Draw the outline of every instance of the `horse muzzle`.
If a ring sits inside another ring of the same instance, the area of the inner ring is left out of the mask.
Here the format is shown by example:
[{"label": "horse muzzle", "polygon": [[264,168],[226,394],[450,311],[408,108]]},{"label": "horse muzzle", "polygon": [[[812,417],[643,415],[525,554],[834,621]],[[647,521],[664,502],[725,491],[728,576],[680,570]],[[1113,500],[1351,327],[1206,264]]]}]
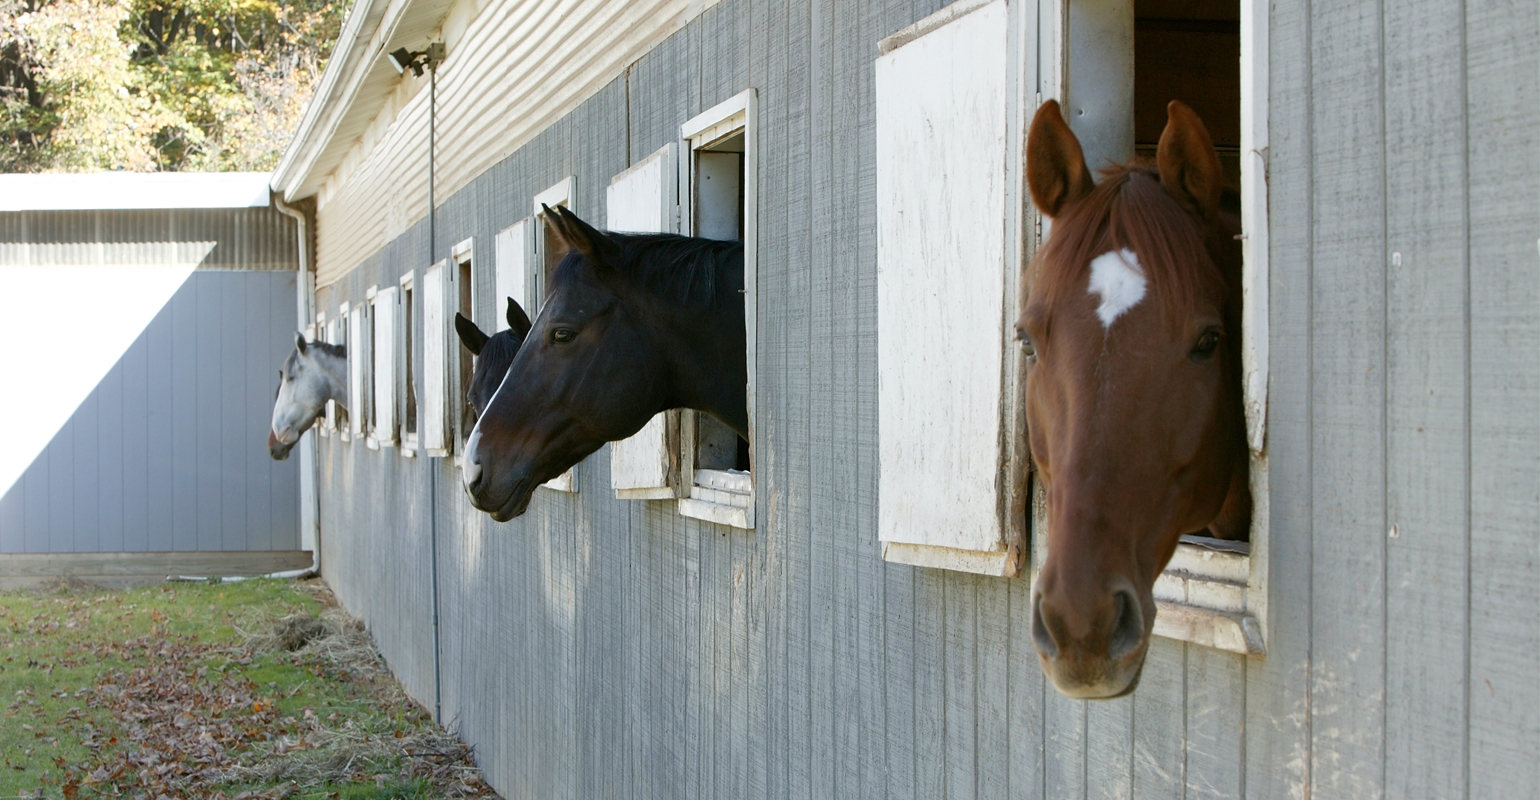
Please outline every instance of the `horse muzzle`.
[{"label": "horse muzzle", "polygon": [[1040,590],[1033,593],[1031,629],[1043,670],[1062,694],[1077,699],[1112,699],[1129,694],[1137,687],[1153,626],[1153,615],[1144,612],[1144,605],[1130,589],[1121,588],[1111,593],[1110,600],[1092,613],[1079,615],[1044,597]]},{"label": "horse muzzle", "polygon": [[285,460],[288,456],[295,442],[299,441],[297,436],[288,442],[284,442],[270,430],[268,436],[267,442],[270,455],[274,460]]}]

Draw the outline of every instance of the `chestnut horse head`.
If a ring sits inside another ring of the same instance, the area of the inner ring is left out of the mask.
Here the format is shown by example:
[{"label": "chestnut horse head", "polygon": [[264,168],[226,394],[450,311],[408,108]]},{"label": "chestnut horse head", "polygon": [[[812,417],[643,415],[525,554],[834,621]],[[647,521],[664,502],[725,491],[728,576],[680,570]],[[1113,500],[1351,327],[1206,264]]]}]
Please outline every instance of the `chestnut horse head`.
[{"label": "chestnut horse head", "polygon": [[1048,101],[1037,111],[1028,138],[1028,183],[1035,204],[1052,221],[1049,235],[1029,268],[1027,298],[1016,330],[1029,362],[1025,401],[1032,457],[1046,492],[1047,554],[1033,592],[1032,630],[1043,668],[1060,691],[1076,698],[1113,698],[1136,687],[1156,615],[1152,587],[1184,534],[1203,531],[1220,538],[1244,538],[1249,524],[1248,454],[1241,394],[1241,262],[1237,219],[1220,208],[1223,178],[1218,157],[1204,125],[1186,105],[1172,101],[1154,168],[1140,163],[1109,169],[1096,184],[1056,102]]}]

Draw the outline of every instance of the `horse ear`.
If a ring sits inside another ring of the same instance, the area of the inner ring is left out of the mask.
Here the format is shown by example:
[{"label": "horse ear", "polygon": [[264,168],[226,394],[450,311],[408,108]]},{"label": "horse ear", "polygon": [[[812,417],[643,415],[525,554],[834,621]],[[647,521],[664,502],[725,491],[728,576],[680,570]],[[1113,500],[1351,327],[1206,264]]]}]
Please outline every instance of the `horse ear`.
[{"label": "horse ear", "polygon": [[465,347],[474,355],[479,356],[489,337],[480,330],[471,320],[456,311],[455,320],[455,327],[458,335]]},{"label": "horse ear", "polygon": [[1041,212],[1051,218],[1055,217],[1070,203],[1090,193],[1094,188],[1094,180],[1086,163],[1079,141],[1063,119],[1058,101],[1050,99],[1042,104],[1036,112],[1029,130],[1027,148],[1027,168],[1029,188],[1034,202]]},{"label": "horse ear", "polygon": [[507,297],[506,319],[509,326],[521,339],[527,336],[532,324],[524,310],[512,297]]},{"label": "horse ear", "polygon": [[552,221],[559,236],[570,248],[578,251],[586,260],[595,265],[612,265],[618,258],[620,249],[613,239],[591,226],[565,207],[559,206],[555,209],[542,205],[548,220]]},{"label": "horse ear", "polygon": [[1168,123],[1160,138],[1157,153],[1157,162],[1162,184],[1168,193],[1205,219],[1216,212],[1219,207],[1224,181],[1222,169],[1210,136],[1203,122],[1188,106],[1173,99],[1168,105]]},{"label": "horse ear", "polygon": [[295,342],[297,351],[302,355],[306,353],[307,345],[303,332],[296,332]]}]

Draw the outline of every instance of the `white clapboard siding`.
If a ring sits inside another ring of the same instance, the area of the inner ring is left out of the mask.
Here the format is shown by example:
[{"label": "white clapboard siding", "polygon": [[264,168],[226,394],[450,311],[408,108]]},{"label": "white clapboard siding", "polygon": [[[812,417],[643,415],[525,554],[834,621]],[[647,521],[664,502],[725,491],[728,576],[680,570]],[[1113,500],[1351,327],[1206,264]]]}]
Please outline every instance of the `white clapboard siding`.
[{"label": "white clapboard siding", "polygon": [[1005,553],[1008,541],[1000,503],[1005,462],[1001,375],[1005,347],[1006,253],[1002,220],[1006,218],[1008,91],[1007,9],[1004,0],[995,0],[880,56],[876,62],[877,118],[879,457],[879,536],[890,559],[915,563],[916,545],[949,555],[944,567],[997,572],[1000,558],[978,558],[979,553]]},{"label": "white clapboard siding", "polygon": [[428,269],[424,274],[421,290],[424,318],[423,350],[424,354],[424,388],[420,411],[421,415],[420,444],[428,456],[445,456],[449,454],[449,438],[447,434],[447,409],[451,407],[447,377],[448,327],[446,297],[446,262],[441,261]]},{"label": "white clapboard siding", "polygon": [[[678,496],[679,474],[677,423],[672,425],[667,418],[671,412],[656,414],[635,436],[611,444],[611,478],[616,497],[622,499],[671,499]],[[607,220],[609,229],[627,232],[668,232],[673,226],[675,176],[672,145],[667,145],[614,177],[607,191]]]},{"label": "white clapboard siding", "polygon": [[373,434],[376,441],[384,446],[397,442],[398,419],[395,375],[396,371],[396,331],[398,315],[398,287],[391,286],[379,289],[374,299],[374,328],[373,377],[374,397]]},{"label": "white clapboard siding", "polygon": [[348,325],[349,403],[349,415],[351,436],[361,439],[365,434],[365,423],[368,405],[365,395],[365,376],[368,370],[368,360],[364,323],[364,307],[359,305],[347,312]]},{"label": "white clapboard siding", "polygon": [[500,231],[495,238],[495,285],[493,329],[498,332],[508,329],[506,314],[507,298],[513,298],[527,313],[531,312],[528,290],[529,282],[528,265],[532,260],[533,239],[530,232],[533,228],[533,217],[527,217]]}]

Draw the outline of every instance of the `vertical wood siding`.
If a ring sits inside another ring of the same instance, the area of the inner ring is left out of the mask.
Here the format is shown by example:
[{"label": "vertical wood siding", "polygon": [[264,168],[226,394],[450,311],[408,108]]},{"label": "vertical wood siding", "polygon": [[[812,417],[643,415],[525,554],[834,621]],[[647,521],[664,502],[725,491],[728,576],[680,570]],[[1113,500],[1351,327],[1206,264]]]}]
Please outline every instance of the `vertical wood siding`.
[{"label": "vertical wood siding", "polygon": [[[1540,525],[1540,265],[1535,249],[1540,110],[1540,13],[1505,2],[1478,9],[1429,0],[1344,4],[1281,0],[1271,6],[1271,518],[1269,655],[1251,658],[1161,639],[1153,643],[1141,686],[1133,697],[1094,705],[1066,699],[1044,683],[1030,642],[1028,582],[913,568],[881,561],[875,521],[877,421],[873,71],[877,40],[936,10],[942,3],[724,0],[633,64],[624,75],[450,196],[439,210],[436,254],[422,220],[359,263],[323,265],[346,273],[319,296],[327,310],[447,255],[450,244],[473,236],[486,254],[497,231],[526,215],[531,195],[573,174],[579,213],[600,226],[609,178],[676,137],[680,122],[751,85],[761,92],[758,442],[759,528],[751,534],[677,516],[672,503],[613,499],[606,448],[584,462],[576,495],[540,490],[525,517],[500,525],[470,508],[451,460],[411,458],[332,437],[321,442],[324,566],[346,605],[364,616],[409,691],[430,704],[434,695],[429,537],[436,523],[439,549],[443,718],[473,744],[490,780],[508,797],[1222,797],[1532,796],[1540,781],[1540,690],[1531,676],[1540,656]],[[478,281],[493,286],[493,260],[477,257]],[[477,318],[501,313],[489,294]]]}]

